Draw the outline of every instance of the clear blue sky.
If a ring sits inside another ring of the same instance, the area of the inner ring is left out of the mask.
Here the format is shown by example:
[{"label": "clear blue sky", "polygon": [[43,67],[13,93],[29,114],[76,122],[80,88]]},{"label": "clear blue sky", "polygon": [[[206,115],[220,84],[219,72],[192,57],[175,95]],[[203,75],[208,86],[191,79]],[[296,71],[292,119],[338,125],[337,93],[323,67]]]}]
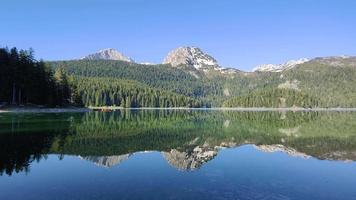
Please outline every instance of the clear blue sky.
[{"label": "clear blue sky", "polygon": [[218,60],[221,65],[247,70],[252,69],[255,65],[265,63],[280,63],[288,60],[303,57],[311,57],[333,55],[356,55],[356,0],[247,0],[243,1],[233,0],[61,0],[1,0],[0,9],[0,46],[27,48],[31,47],[35,49],[36,57],[48,60],[58,60],[79,58],[103,48],[115,48],[139,62],[147,62],[160,63],[170,50],[179,46],[198,46]]}]

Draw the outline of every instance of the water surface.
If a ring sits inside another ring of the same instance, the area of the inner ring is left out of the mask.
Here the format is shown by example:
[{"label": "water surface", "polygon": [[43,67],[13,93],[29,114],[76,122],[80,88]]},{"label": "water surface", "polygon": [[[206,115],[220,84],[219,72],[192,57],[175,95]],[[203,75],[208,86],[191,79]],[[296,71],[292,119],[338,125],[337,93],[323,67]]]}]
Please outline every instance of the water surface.
[{"label": "water surface", "polygon": [[0,114],[0,199],[167,199],[356,199],[356,112],[248,112],[226,111],[152,110],[124,110],[109,113],[97,112],[84,113],[38,114]]}]

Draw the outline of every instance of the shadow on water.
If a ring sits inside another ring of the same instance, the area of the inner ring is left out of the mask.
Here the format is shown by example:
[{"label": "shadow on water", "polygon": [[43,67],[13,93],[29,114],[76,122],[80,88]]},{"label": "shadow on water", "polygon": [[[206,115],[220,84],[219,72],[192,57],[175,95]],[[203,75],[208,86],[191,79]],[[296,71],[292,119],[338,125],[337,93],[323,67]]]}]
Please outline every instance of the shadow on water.
[{"label": "shadow on water", "polygon": [[102,166],[109,167],[116,165],[127,159],[136,152],[147,151],[160,151],[169,164],[181,170],[192,170],[197,169],[217,155],[220,149],[235,147],[251,143],[256,149],[267,152],[282,151],[292,156],[313,157],[319,159],[356,161],[356,113],[350,112],[252,112],[218,111],[161,110],[124,110],[109,113],[97,112],[68,114],[0,114],[0,173],[9,175],[20,172],[29,172],[29,168],[32,162],[46,159],[47,154],[59,154],[61,158],[66,155],[74,155]]}]

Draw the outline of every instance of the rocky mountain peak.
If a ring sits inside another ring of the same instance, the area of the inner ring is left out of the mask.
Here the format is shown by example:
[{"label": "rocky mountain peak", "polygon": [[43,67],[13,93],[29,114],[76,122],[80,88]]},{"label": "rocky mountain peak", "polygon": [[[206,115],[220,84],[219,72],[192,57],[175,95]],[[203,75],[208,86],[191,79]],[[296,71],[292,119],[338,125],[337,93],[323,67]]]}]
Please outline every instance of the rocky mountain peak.
[{"label": "rocky mountain peak", "polygon": [[81,59],[94,60],[117,60],[129,62],[134,62],[132,59],[124,55],[120,52],[116,50],[111,48],[106,48],[108,49],[104,49],[97,52],[84,57]]},{"label": "rocky mountain peak", "polygon": [[128,159],[131,155],[132,154],[124,154],[124,155],[106,156],[87,156],[83,157],[79,156],[80,159],[87,160],[94,163],[98,166],[105,167],[109,168],[119,164]]},{"label": "rocky mountain peak", "polygon": [[191,66],[199,70],[202,69],[202,70],[210,68],[216,69],[220,69],[217,61],[211,56],[203,52],[200,48],[196,47],[180,47],[176,49],[171,51],[164,60],[163,64],[170,64],[174,67],[181,65],[186,65]]},{"label": "rocky mountain peak", "polygon": [[291,69],[300,64],[302,64],[311,60],[307,59],[308,58],[300,58],[302,59],[295,60],[291,60],[285,63],[281,64],[263,64],[258,66],[253,69],[253,71],[266,72],[280,72],[286,70]]},{"label": "rocky mountain peak", "polygon": [[196,146],[192,151],[180,151],[176,149],[173,149],[169,152],[164,152],[162,153],[164,157],[168,162],[171,165],[180,170],[194,170],[199,168],[205,163],[211,160],[217,155],[218,151],[216,148],[212,147],[212,148]]}]

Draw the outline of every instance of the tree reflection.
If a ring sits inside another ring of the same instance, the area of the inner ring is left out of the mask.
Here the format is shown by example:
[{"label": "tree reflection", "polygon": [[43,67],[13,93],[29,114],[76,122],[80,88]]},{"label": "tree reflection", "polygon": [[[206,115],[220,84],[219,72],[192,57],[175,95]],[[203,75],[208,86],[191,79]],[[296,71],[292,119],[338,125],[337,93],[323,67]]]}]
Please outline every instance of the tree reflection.
[{"label": "tree reflection", "polygon": [[180,169],[186,170],[198,168],[202,165],[215,157],[220,149],[224,147],[234,147],[246,144],[254,144],[259,149],[265,151],[286,151],[289,155],[298,154],[312,156],[320,159],[339,160],[356,160],[356,113],[322,112],[253,112],[168,110],[149,110],[137,111],[123,110],[111,113],[95,112],[80,114],[17,115],[3,115],[0,125],[0,174],[9,174],[21,172],[29,172],[31,163],[46,158],[46,154],[58,154],[61,159],[65,155],[75,155],[103,166],[112,166],[125,160],[133,153],[143,151],[160,151],[170,164]]}]

